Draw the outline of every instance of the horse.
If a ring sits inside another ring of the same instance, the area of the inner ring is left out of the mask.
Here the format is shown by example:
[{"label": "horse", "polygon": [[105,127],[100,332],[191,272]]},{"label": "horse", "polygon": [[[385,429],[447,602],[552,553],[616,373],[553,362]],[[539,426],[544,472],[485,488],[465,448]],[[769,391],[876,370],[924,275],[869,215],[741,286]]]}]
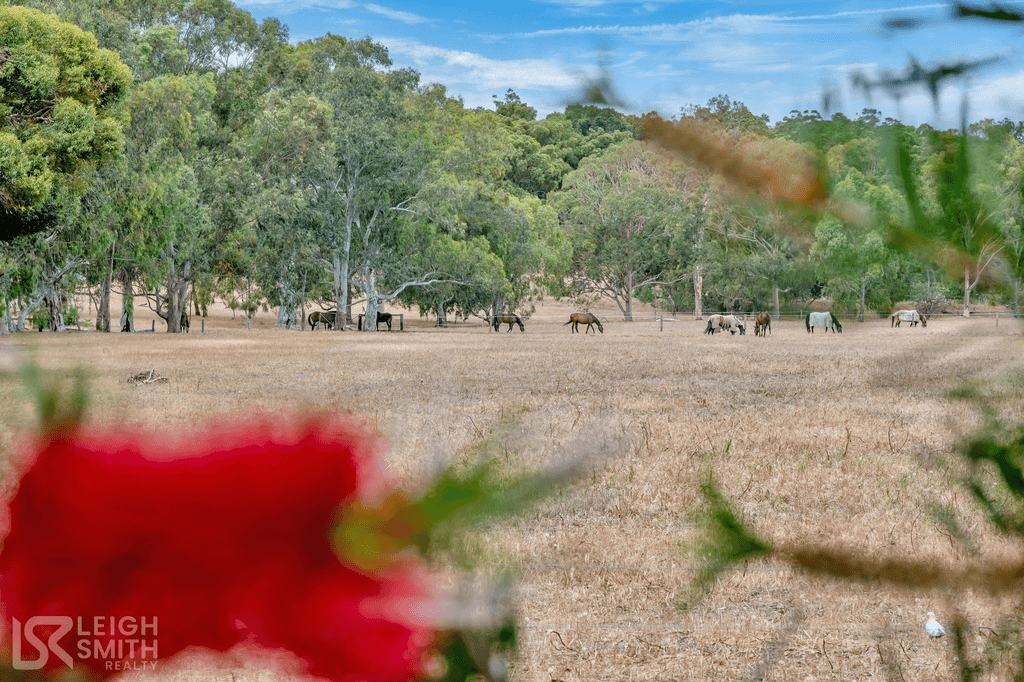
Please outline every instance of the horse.
[{"label": "horse", "polygon": [[499,329],[501,324],[508,324],[508,328],[507,332],[511,332],[513,328],[513,325],[518,325],[521,332],[525,332],[525,328],[521,317],[517,314],[513,313],[498,315],[493,318],[493,326],[496,333]]},{"label": "horse", "polygon": [[[393,314],[391,313],[378,311],[376,319],[375,331],[379,331],[379,326],[386,323],[389,333],[392,329],[392,324]],[[360,316],[358,329],[362,332],[363,326],[363,316]]]},{"label": "horse", "polygon": [[311,330],[314,330],[318,324],[322,324],[325,329],[333,329],[336,322],[336,310],[331,310],[327,311],[315,311],[309,314],[307,318],[307,321],[310,326]]},{"label": "horse", "polygon": [[190,333],[190,319],[187,310],[183,309],[181,313],[180,320],[180,332],[185,333]]},{"label": "horse", "polygon": [[577,333],[580,324],[586,324],[587,328],[585,334],[591,331],[593,325],[596,325],[599,331],[603,334],[603,327],[599,319],[593,314],[588,312],[582,313],[577,312],[570,315],[570,319],[563,326],[572,324],[571,333]]},{"label": "horse", "polygon": [[842,327],[837,316],[834,315],[829,312],[810,312],[805,321],[808,333],[813,333],[813,326],[819,326],[824,327],[827,333],[830,328],[836,333],[842,333]]},{"label": "horse", "polygon": [[891,320],[891,327],[899,327],[902,320],[903,321],[909,322],[911,327],[916,326],[919,321],[922,327],[927,327],[927,320],[925,314],[920,314],[915,310],[898,310],[892,313]]},{"label": "horse", "polygon": [[709,317],[707,326],[704,333],[713,335],[717,331],[729,331],[731,335],[735,335],[738,329],[741,335],[745,335],[745,326],[741,320],[734,315],[730,315],[714,314]]},{"label": "horse", "polygon": [[767,312],[763,312],[758,314],[755,320],[755,336],[763,336],[771,333],[771,317]]}]

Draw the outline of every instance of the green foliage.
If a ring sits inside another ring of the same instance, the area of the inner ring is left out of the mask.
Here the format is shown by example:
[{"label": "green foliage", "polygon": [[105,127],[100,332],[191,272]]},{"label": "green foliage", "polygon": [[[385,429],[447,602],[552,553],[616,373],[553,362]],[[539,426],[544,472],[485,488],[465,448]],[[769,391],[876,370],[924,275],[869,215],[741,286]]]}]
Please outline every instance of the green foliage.
[{"label": "green foliage", "polygon": [[131,84],[131,73],[113,51],[100,49],[95,38],[75,26],[60,21],[57,16],[22,7],[1,6],[0,11],[0,199],[0,218],[4,222],[4,238],[52,227],[53,217],[60,209],[52,206],[61,196],[72,201],[82,190],[82,175],[89,167],[106,163],[118,157],[123,147],[123,121],[118,115],[117,105],[126,95]]},{"label": "green foliage", "polygon": [[690,593],[684,596],[683,607],[692,606],[711,589],[719,576],[735,564],[771,554],[772,550],[769,544],[757,538],[742,522],[721,492],[713,479],[709,478],[701,487],[704,505],[695,517],[701,538],[686,550],[688,554],[695,557],[703,563],[703,567],[690,586]]},{"label": "green foliage", "polygon": [[552,202],[558,210],[573,247],[573,265],[570,274],[573,290],[578,294],[594,294],[614,300],[627,320],[631,320],[631,300],[638,289],[667,281],[673,264],[669,247],[686,239],[679,234],[691,225],[685,208],[686,198],[676,184],[678,168],[673,165],[670,159],[645,142],[617,144],[608,154],[588,159],[566,179],[564,188]]}]

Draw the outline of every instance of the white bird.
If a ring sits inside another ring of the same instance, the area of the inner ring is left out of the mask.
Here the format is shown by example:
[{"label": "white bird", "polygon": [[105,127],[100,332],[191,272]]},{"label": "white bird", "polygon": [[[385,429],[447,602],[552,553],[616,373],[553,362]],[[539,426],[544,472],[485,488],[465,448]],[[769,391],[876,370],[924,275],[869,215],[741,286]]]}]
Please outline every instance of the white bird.
[{"label": "white bird", "polygon": [[933,612],[927,612],[928,620],[925,625],[925,630],[931,637],[936,638],[944,636],[945,632],[943,627],[936,619]]}]

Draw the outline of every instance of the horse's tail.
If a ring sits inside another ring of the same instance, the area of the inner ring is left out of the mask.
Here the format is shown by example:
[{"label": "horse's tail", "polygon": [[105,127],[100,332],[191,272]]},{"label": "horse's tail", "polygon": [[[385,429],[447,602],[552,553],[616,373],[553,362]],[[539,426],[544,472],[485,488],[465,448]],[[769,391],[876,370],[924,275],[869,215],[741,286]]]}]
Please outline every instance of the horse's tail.
[{"label": "horse's tail", "polygon": [[811,331],[810,317],[810,313],[809,312],[806,318],[805,317],[806,328],[808,333],[812,332]]},{"label": "horse's tail", "polygon": [[565,326],[571,324],[572,324],[573,320],[571,316],[570,319],[565,323],[562,325]]},{"label": "horse's tail", "polygon": [[313,328],[313,317],[314,313],[310,313],[307,317],[307,322],[311,329]]}]

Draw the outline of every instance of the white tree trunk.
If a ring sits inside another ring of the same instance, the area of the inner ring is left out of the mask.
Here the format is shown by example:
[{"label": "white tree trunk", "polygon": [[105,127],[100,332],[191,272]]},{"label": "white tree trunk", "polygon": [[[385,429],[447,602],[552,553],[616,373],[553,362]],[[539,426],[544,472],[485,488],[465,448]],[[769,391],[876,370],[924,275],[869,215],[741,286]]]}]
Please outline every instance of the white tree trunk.
[{"label": "white tree trunk", "polygon": [[964,271],[964,288],[963,311],[963,317],[970,317],[969,303],[970,305],[970,293],[971,289],[970,282],[970,272],[969,267],[965,266]]}]

